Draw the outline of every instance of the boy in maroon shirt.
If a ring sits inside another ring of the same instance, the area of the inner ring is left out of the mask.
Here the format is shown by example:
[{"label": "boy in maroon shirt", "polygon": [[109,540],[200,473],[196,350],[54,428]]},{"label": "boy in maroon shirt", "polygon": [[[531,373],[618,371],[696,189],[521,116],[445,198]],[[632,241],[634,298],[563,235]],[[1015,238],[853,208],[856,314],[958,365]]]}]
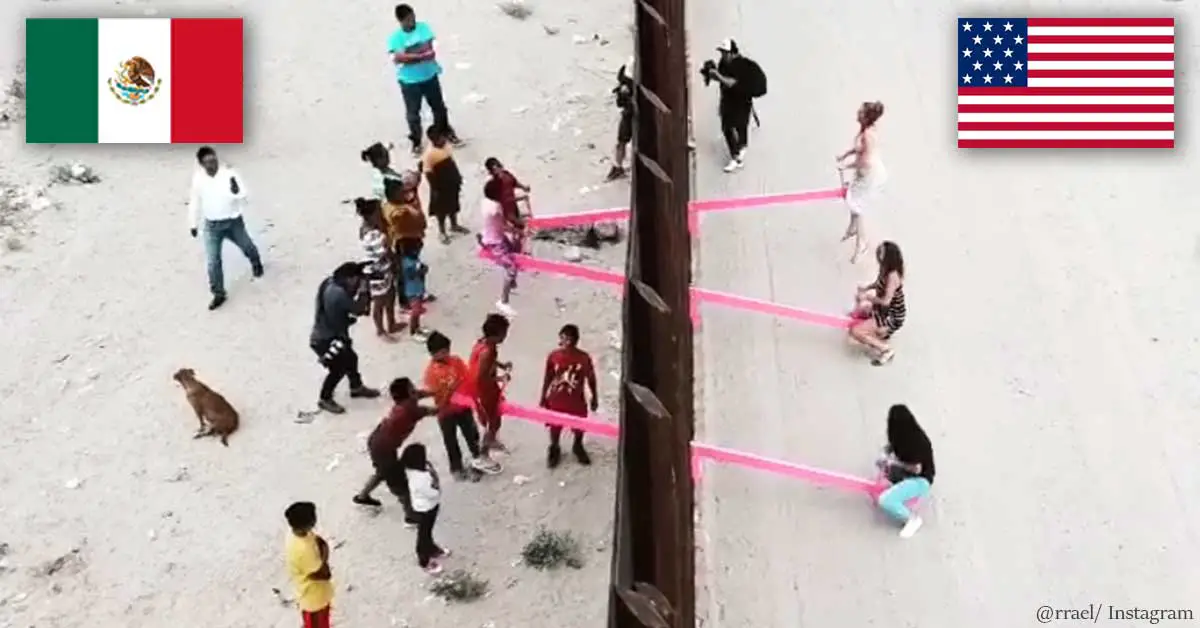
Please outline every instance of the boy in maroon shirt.
[{"label": "boy in maroon shirt", "polygon": [[417,518],[412,506],[405,472],[399,463],[398,451],[415,429],[421,418],[437,414],[437,409],[419,405],[417,400],[430,395],[417,389],[409,378],[403,377],[392,381],[389,392],[394,404],[388,414],[371,433],[367,441],[367,448],[374,472],[362,489],[353,499],[354,503],[366,506],[379,507],[383,505],[370,494],[381,484],[386,483],[389,489],[402,505],[407,525],[416,525]]},{"label": "boy in maroon shirt", "polygon": [[[589,354],[578,348],[581,333],[576,325],[568,324],[559,331],[559,347],[547,356],[540,406],[559,413],[586,418],[590,411],[598,410],[598,399],[597,384],[593,362]],[[561,460],[560,438],[563,427],[550,425],[550,443],[547,456],[547,467],[556,468]],[[583,445],[583,430],[574,430],[573,454],[581,465],[590,465],[591,460]],[[590,402],[585,393],[585,383],[590,396]]]}]

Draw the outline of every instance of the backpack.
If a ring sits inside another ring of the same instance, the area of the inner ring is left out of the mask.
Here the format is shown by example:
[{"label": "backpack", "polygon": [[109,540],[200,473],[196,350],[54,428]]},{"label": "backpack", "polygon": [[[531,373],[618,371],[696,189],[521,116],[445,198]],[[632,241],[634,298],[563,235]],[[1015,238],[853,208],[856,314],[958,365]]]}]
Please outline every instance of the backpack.
[{"label": "backpack", "polygon": [[767,77],[759,65],[753,60],[744,57],[748,64],[748,68],[752,73],[752,78],[750,85],[746,91],[751,98],[758,98],[767,95]]}]

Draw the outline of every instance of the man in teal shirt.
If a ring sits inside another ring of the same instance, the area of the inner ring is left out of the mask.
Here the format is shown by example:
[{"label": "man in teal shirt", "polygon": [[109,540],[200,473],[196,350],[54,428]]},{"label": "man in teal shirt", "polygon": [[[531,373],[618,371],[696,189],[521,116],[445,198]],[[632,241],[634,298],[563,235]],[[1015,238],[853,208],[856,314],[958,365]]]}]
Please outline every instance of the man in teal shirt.
[{"label": "man in teal shirt", "polygon": [[396,68],[396,75],[402,91],[413,154],[417,156],[421,154],[421,142],[423,135],[421,127],[421,110],[422,100],[428,103],[433,113],[434,125],[444,130],[455,145],[460,141],[449,123],[439,78],[442,69],[436,58],[434,47],[434,33],[426,23],[417,21],[412,7],[406,3],[395,7],[395,15],[401,26],[389,38],[388,49]]}]

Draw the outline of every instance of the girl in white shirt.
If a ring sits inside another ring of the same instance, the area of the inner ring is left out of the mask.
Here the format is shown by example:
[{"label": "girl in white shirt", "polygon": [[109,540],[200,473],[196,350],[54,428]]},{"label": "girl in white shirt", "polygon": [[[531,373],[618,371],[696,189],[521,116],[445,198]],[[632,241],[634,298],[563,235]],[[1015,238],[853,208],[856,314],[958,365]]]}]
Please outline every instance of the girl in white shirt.
[{"label": "girl in white shirt", "polygon": [[440,574],[443,569],[439,560],[450,555],[449,551],[437,545],[433,538],[433,532],[440,506],[440,480],[436,471],[428,459],[425,445],[418,443],[413,443],[406,447],[401,454],[400,463],[405,472],[411,504],[417,519],[417,530],[416,551],[419,565],[430,575]]}]

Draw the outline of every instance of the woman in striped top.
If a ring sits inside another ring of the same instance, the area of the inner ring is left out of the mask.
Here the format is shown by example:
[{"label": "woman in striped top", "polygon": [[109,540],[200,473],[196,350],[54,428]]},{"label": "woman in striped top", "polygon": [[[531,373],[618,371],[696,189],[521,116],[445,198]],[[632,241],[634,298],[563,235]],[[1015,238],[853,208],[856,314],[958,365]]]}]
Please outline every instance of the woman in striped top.
[{"label": "woman in striped top", "polygon": [[856,292],[857,307],[853,314],[854,321],[849,331],[851,338],[868,347],[873,353],[872,365],[880,366],[886,364],[894,358],[894,351],[887,342],[893,334],[903,326],[906,318],[906,307],[904,289],[905,273],[903,257],[900,249],[895,242],[885,241],[876,248],[876,258],[879,264],[879,274],[873,283],[858,288]]},{"label": "woman in striped top", "polygon": [[377,335],[389,341],[394,340],[390,334],[398,332],[402,328],[397,324],[395,315],[396,283],[391,253],[388,247],[388,240],[380,200],[359,198],[355,200],[356,210],[362,220],[360,228],[360,240],[365,250],[368,263],[367,271],[372,302],[372,316]]}]

